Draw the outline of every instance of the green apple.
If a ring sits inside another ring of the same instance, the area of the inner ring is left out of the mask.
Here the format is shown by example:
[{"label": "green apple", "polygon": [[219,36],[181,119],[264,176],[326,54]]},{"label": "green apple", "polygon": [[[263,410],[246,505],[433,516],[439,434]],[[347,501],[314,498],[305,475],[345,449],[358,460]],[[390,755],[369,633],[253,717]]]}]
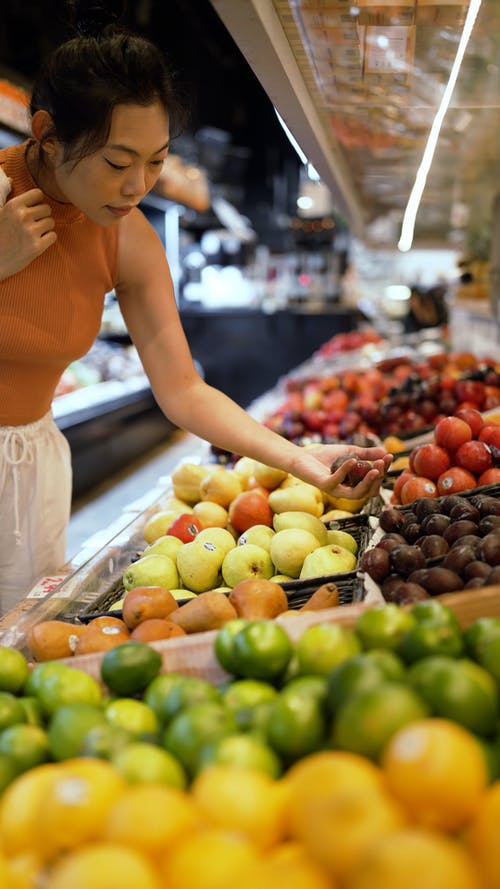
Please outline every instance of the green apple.
[{"label": "green apple", "polygon": [[307,579],[352,571],[356,567],[357,561],[356,556],[346,548],[333,544],[329,544],[318,548],[305,557],[304,562],[299,577],[302,579]]},{"label": "green apple", "polygon": [[358,546],[357,542],[353,536],[346,532],[341,530],[327,529],[327,543],[341,546],[351,551],[355,556],[358,551]]},{"label": "green apple", "polygon": [[236,541],[231,532],[224,528],[214,526],[203,529],[196,536],[196,541],[204,543],[208,542],[213,544],[224,551],[226,553],[236,546]]},{"label": "green apple", "polygon": [[238,539],[238,545],[242,545],[247,543],[251,543],[260,546],[269,551],[272,538],[273,538],[275,533],[273,529],[266,525],[261,524],[257,524],[252,526],[242,533]]},{"label": "green apple", "polygon": [[271,542],[270,553],[272,561],[278,572],[297,578],[299,577],[306,556],[320,547],[318,539],[315,535],[302,528],[287,528],[276,532]]},{"label": "green apple", "polygon": [[143,556],[128,566],[123,573],[123,584],[126,591],[138,586],[159,586],[164,587],[167,589],[179,587],[179,579],[176,564],[169,556],[156,553]]},{"label": "green apple", "polygon": [[[225,550],[210,540],[199,540],[199,533],[192,542],[185,543],[177,554],[177,567],[181,581],[187,589],[197,593],[205,592],[211,590],[219,584],[221,567],[225,556]],[[213,530],[223,530],[221,529],[209,529]]]},{"label": "green apple", "polygon": [[273,516],[273,526],[276,532],[289,528],[302,528],[315,535],[318,539],[320,545],[326,545],[328,542],[327,533],[327,529],[322,520],[315,515],[306,512],[298,511],[289,511],[277,513]]},{"label": "green apple", "polygon": [[143,556],[157,553],[169,556],[175,562],[178,549],[183,545],[183,542],[177,537],[173,535],[163,535],[147,547],[142,553]]},{"label": "green apple", "polygon": [[226,555],[222,564],[222,574],[225,584],[232,588],[239,582],[248,578],[264,578],[269,579],[274,573],[274,567],[269,552],[265,549],[254,544],[248,543],[231,549]]}]

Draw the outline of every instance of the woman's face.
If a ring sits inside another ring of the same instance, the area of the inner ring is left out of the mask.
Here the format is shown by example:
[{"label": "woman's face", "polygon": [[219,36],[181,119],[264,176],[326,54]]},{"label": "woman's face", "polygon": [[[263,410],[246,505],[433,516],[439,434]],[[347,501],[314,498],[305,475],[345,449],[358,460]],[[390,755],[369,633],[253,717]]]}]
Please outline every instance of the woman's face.
[{"label": "woman's face", "polygon": [[63,200],[71,202],[96,224],[107,226],[116,223],[133,209],[153,186],[160,175],[168,151],[169,139],[169,126],[168,117],[159,102],[149,106],[119,105],[113,111],[109,136],[105,145],[76,163],[72,160],[63,162],[61,146],[58,151],[59,157],[52,169],[54,183]]}]

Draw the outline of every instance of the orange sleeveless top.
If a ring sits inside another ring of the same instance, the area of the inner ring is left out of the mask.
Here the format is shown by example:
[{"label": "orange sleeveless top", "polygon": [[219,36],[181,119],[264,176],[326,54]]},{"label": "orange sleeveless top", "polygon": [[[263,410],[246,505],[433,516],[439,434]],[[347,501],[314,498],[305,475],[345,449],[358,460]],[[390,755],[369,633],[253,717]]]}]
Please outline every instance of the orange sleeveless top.
[{"label": "orange sleeveless top", "polygon": [[[45,415],[50,408],[56,386],[62,373],[71,362],[85,354],[95,340],[100,328],[105,293],[112,290],[117,280],[118,248],[118,227],[104,228],[93,223],[74,205],[59,203],[47,197],[54,219],[58,241],[21,271],[0,282],[0,425],[16,426],[33,422]],[[26,166],[25,157],[27,142],[0,150],[0,164],[13,183],[8,199],[37,187]]]}]

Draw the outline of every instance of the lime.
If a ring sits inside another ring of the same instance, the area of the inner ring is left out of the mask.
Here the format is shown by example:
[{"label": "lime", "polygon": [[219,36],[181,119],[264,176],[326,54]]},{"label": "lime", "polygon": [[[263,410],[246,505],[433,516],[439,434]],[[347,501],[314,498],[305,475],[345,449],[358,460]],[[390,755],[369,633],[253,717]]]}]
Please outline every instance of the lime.
[{"label": "lime", "polygon": [[0,694],[0,732],[9,726],[19,723],[26,723],[26,716],[25,711],[19,699],[11,693],[2,691]]},{"label": "lime", "polygon": [[500,683],[500,638],[490,636],[484,639],[478,647],[478,652],[477,659],[480,665],[491,674],[498,683]]},{"label": "lime", "polygon": [[236,675],[237,671],[233,653],[235,635],[248,624],[248,620],[241,618],[236,618],[227,622],[217,633],[214,645],[214,653],[220,665],[230,674]]},{"label": "lime", "polygon": [[408,672],[408,681],[421,697],[425,700],[433,715],[453,720],[474,733],[487,737],[494,733],[499,713],[498,689],[494,679],[487,671],[473,661],[436,655],[422,660],[413,665]]},{"label": "lime", "polygon": [[107,722],[112,725],[124,729],[136,738],[140,738],[144,740],[151,740],[157,737],[160,729],[157,717],[153,710],[143,702],[132,698],[123,697],[114,700],[106,705],[104,711]]},{"label": "lime", "polygon": [[198,768],[200,755],[202,747],[226,735],[234,733],[237,729],[234,719],[227,709],[221,703],[211,702],[206,702],[187,708],[176,715],[167,727],[163,735],[162,742],[165,749],[178,759],[190,776],[194,775]]},{"label": "lime", "polygon": [[406,670],[406,666],[397,653],[390,649],[371,649],[363,653],[366,657],[381,667],[387,680],[388,679],[398,681],[404,680]]},{"label": "lime", "polygon": [[500,748],[498,740],[494,740],[494,741],[476,736],[476,739],[480,745],[485,758],[488,776],[488,783],[496,782],[500,777]]},{"label": "lime", "polygon": [[25,771],[49,760],[50,753],[47,733],[42,727],[26,724],[17,724],[3,730],[0,734],[0,753],[5,754],[12,758],[20,771]]},{"label": "lime", "polygon": [[281,693],[271,706],[266,728],[266,732],[269,743],[276,752],[290,762],[305,756],[321,748],[326,741],[326,723],[321,706],[317,699],[304,691],[295,693],[290,690],[286,693]]},{"label": "lime", "polygon": [[249,622],[235,634],[233,645],[233,656],[236,667],[236,673],[243,677],[264,680],[277,680],[282,676],[293,653],[293,645],[286,631],[278,624],[269,620],[256,620]]},{"label": "lime", "polygon": [[5,646],[0,646],[0,690],[10,692],[14,694],[19,694],[22,690],[29,676],[30,670],[26,657],[18,650]]},{"label": "lime", "polygon": [[67,666],[58,672],[51,672],[43,676],[39,686],[37,696],[44,716],[51,716],[62,706],[74,703],[80,703],[98,707],[102,701],[102,693],[99,683],[91,676],[83,670]]},{"label": "lime", "polygon": [[19,768],[13,757],[0,753],[0,796],[6,788],[19,774]]},{"label": "lime", "polygon": [[349,657],[360,652],[361,646],[359,639],[354,631],[334,623],[320,623],[307,628],[297,642],[295,647],[300,675],[326,675],[340,663]]},{"label": "lime", "polygon": [[103,722],[91,727],[83,736],[81,748],[81,755],[110,760],[116,753],[135,740],[132,734],[119,726]]},{"label": "lime", "polygon": [[394,678],[387,675],[382,665],[368,653],[361,653],[344,661],[331,672],[328,678],[328,693],[327,702],[329,712],[333,715],[354,695],[377,687],[386,680]]},{"label": "lime", "polygon": [[463,631],[463,639],[466,651],[469,656],[475,660],[480,660],[480,655],[486,643],[493,639],[500,638],[500,618],[496,617],[489,617],[485,616],[477,619]]},{"label": "lime", "polygon": [[416,619],[410,612],[403,609],[394,603],[386,603],[370,607],[360,615],[355,624],[355,631],[359,637],[364,649],[387,648],[393,650],[397,648],[401,638],[415,623]]},{"label": "lime", "polygon": [[83,703],[74,703],[59,707],[50,720],[48,730],[48,738],[51,756],[54,760],[61,761],[81,755],[85,737],[90,729],[104,722],[104,712],[98,707]]},{"label": "lime", "polygon": [[445,605],[437,599],[430,599],[418,602],[414,604],[410,610],[411,615],[419,622],[426,622],[430,620],[434,622],[440,622],[444,624],[449,625],[458,631],[461,628],[458,620],[452,609]]},{"label": "lime", "polygon": [[39,700],[34,696],[24,696],[19,697],[19,701],[24,710],[25,715],[25,719],[28,724],[37,725],[41,726],[44,723],[43,716]]},{"label": "lime", "polygon": [[383,682],[375,687],[355,694],[341,706],[332,724],[331,737],[334,747],[359,754],[373,760],[378,760],[385,746],[396,731],[406,724],[428,716],[427,706],[415,691],[401,683]]},{"label": "lime", "polygon": [[305,675],[296,677],[287,682],[281,691],[281,695],[293,694],[291,695],[304,694],[316,700],[321,707],[326,703],[328,692],[328,677],[325,675],[317,675]]},{"label": "lime", "polygon": [[260,705],[274,700],[278,693],[275,687],[263,681],[251,679],[234,680],[222,691],[222,698],[225,706],[233,716],[239,729],[244,730],[252,729],[255,723],[255,710]]},{"label": "lime", "polygon": [[159,651],[146,643],[138,641],[129,641],[107,651],[103,656],[101,664],[101,678],[108,688],[114,693],[121,696],[133,695],[144,690],[160,671],[162,663],[162,657]]},{"label": "lime", "polygon": [[164,784],[181,789],[185,788],[187,784],[187,779],[184,769],[178,760],[167,751],[156,745],[146,742],[135,742],[127,745],[113,755],[112,763],[123,776],[129,784],[148,783],[155,783]]},{"label": "lime", "polygon": [[156,676],[148,685],[143,694],[142,699],[156,714],[161,725],[166,721],[167,717],[164,710],[165,704],[169,693],[176,685],[181,684],[186,681],[186,677],[180,674],[174,673],[165,673]]},{"label": "lime", "polygon": [[464,647],[460,630],[448,623],[443,623],[438,620],[429,620],[413,625],[402,637],[397,650],[406,663],[410,664],[432,655],[443,655],[451,657],[459,657],[463,652]]},{"label": "lime", "polygon": [[281,775],[282,769],[281,761],[273,749],[259,738],[248,734],[241,733],[226,736],[202,747],[199,760],[199,769],[214,764],[230,765],[239,768],[247,768],[261,771],[276,779]]},{"label": "lime", "polygon": [[200,677],[184,677],[182,682],[173,685],[163,701],[162,714],[162,720],[165,725],[178,713],[187,708],[194,705],[209,702],[220,702],[222,697],[221,691],[207,680]]},{"label": "lime", "polygon": [[45,661],[34,666],[26,681],[23,691],[24,696],[33,696],[37,697],[42,684],[52,675],[57,675],[64,672],[69,668],[67,664],[56,661]]}]

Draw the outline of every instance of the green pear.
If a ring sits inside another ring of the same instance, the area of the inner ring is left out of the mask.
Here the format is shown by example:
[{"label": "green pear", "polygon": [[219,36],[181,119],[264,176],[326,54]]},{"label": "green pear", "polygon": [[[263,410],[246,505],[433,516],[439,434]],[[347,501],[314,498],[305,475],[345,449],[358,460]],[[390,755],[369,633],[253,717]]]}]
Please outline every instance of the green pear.
[{"label": "green pear", "polygon": [[316,549],[305,557],[303,565],[299,575],[300,579],[307,579],[352,571],[356,567],[357,561],[356,556],[346,548],[333,544],[330,544]]},{"label": "green pear", "polygon": [[225,584],[232,588],[239,582],[248,578],[264,578],[268,579],[275,573],[269,552],[265,549],[254,544],[247,543],[230,550],[225,556],[222,566],[222,574]]},{"label": "green pear", "polygon": [[277,513],[273,516],[273,526],[276,532],[289,528],[303,528],[316,536],[321,546],[328,544],[327,532],[327,528],[321,519],[310,513],[296,510],[298,511],[289,511]]},{"label": "green pear", "polygon": [[270,553],[272,561],[278,572],[298,578],[306,556],[320,547],[318,539],[314,534],[302,528],[286,528],[276,532],[271,542]]},{"label": "green pear", "polygon": [[273,538],[275,533],[273,529],[266,525],[261,524],[257,524],[252,526],[242,533],[238,539],[238,545],[242,545],[247,543],[251,543],[261,547],[269,551],[272,538]]},{"label": "green pear", "polygon": [[327,529],[327,543],[339,545],[351,551],[355,556],[358,551],[358,546],[357,542],[353,536],[346,532],[341,530]]},{"label": "green pear", "polygon": [[183,545],[183,542],[177,537],[173,535],[163,535],[150,545],[142,552],[142,556],[149,555],[155,553],[163,554],[168,556],[175,562],[178,549]]},{"label": "green pear", "polygon": [[207,542],[212,543],[226,553],[237,545],[234,537],[227,529],[215,526],[206,528],[199,532],[196,536],[196,541],[205,543]]},{"label": "green pear", "polygon": [[161,586],[167,589],[179,587],[179,580],[178,573],[175,562],[168,556],[157,553],[152,554],[143,556],[128,566],[123,573],[123,583],[125,590],[129,590],[138,586]]},{"label": "green pear", "polygon": [[177,554],[177,567],[181,581],[187,589],[197,593],[205,592],[218,586],[220,581],[220,571],[225,555],[224,549],[211,541],[199,540],[199,534],[193,541],[184,544]]},{"label": "green pear", "polygon": [[126,597],[123,597],[118,600],[117,600],[109,606],[108,610],[112,612],[119,611],[121,610],[123,605],[124,599]]},{"label": "green pear", "polygon": [[284,583],[289,582],[294,580],[295,579],[290,576],[282,574],[275,574],[269,579],[272,581],[278,583]]}]

